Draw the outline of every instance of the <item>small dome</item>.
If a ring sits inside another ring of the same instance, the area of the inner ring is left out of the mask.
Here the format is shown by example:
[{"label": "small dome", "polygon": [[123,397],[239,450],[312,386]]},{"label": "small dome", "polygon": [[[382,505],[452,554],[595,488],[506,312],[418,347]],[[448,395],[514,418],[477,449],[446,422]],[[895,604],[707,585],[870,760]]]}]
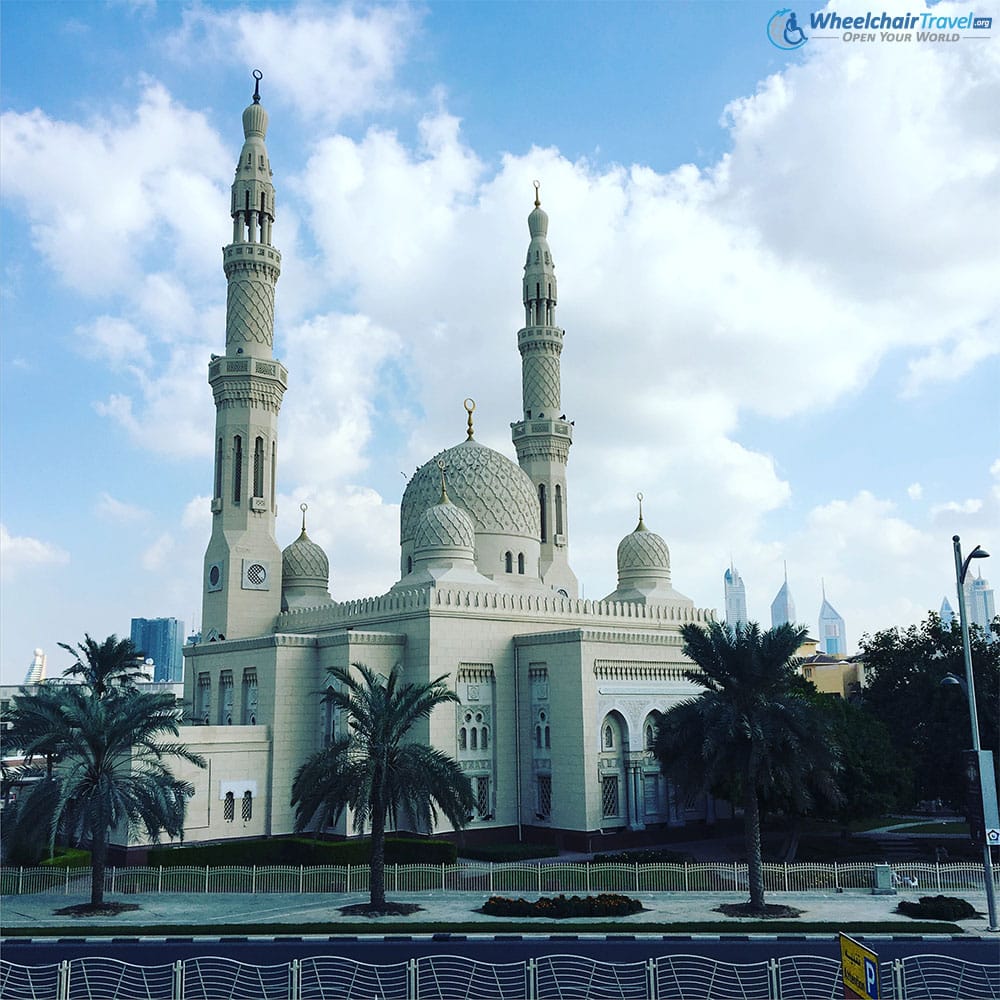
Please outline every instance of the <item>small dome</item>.
[{"label": "small dome", "polygon": [[461,509],[445,498],[442,502],[427,509],[419,519],[414,538],[414,553],[419,556],[428,550],[441,549],[465,549],[471,554],[475,546],[475,529],[468,515]]},{"label": "small dome", "polygon": [[639,523],[634,531],[623,538],[618,547],[617,556],[619,577],[628,576],[640,576],[665,574],[668,580],[670,571],[670,558],[668,546],[661,536],[648,530],[640,517]]},{"label": "small dome", "polygon": [[326,588],[329,578],[329,560],[323,549],[309,538],[304,527],[300,536],[282,552],[282,586],[286,587],[297,584],[319,584]]}]

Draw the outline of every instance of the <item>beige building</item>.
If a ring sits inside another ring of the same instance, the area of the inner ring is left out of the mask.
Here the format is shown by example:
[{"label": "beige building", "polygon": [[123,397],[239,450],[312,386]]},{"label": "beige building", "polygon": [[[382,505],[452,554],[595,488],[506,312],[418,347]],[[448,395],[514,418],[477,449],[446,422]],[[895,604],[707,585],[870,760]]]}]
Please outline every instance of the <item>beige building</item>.
[{"label": "beige building", "polygon": [[[467,839],[536,839],[585,848],[617,833],[675,827],[712,816],[713,802],[678,800],[647,751],[657,713],[698,690],[685,679],[680,626],[713,618],[672,586],[668,545],[640,519],[618,546],[618,588],[602,600],[582,600],[570,562],[572,505],[567,468],[574,428],[561,406],[560,359],[565,332],[556,325],[557,287],[546,216],[535,193],[523,281],[524,326],[516,335],[522,370],[522,399],[511,431],[517,462],[475,441],[471,399],[464,439],[431,458],[411,477],[401,501],[400,579],[382,596],[339,602],[328,595],[329,558],[305,531],[281,552],[275,538],[278,413],[287,382],[285,369],[272,355],[274,293],[282,258],[271,242],[276,203],[265,142],[267,116],[257,95],[242,115],[245,137],[232,194],[233,239],[222,251],[229,292],[225,355],[212,357],[208,375],[217,410],[211,537],[204,562],[202,644],[186,647],[185,694],[195,722],[183,738],[208,758],[208,768],[188,774],[196,787],[189,814],[187,841],[291,833],[291,781],[302,762],[341,733],[343,723],[316,695],[328,684],[327,668],[362,663],[382,672],[402,663],[407,680],[424,681],[446,674],[461,703],[440,708],[413,735],[456,757],[472,782],[477,805],[466,832]],[[346,816],[330,834],[352,833]]]}]

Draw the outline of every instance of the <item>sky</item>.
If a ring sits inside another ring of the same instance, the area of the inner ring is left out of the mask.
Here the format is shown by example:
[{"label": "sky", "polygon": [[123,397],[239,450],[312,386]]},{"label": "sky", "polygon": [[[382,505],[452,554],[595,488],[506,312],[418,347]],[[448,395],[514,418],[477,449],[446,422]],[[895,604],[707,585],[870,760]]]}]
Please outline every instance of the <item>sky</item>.
[{"label": "sky", "polygon": [[[0,244],[3,318],[0,478],[0,680],[20,683],[36,646],[48,653],[50,675],[71,663],[57,643],[128,633],[132,616],[172,616],[199,625],[202,563],[211,525],[213,406],[206,363],[225,348],[225,286],[220,249],[230,239],[229,188],[242,141],[241,117],[259,68],[278,206],[272,241],[282,253],[274,350],[290,372],[279,424],[279,546],[298,536],[300,502],[309,503],[309,535],[328,551],[334,600],[382,594],[399,578],[399,502],[409,474],[433,454],[464,439],[466,396],[476,399],[476,439],[514,458],[509,425],[520,416],[520,285],[535,178],[539,180],[559,282],[563,408],[575,425],[567,494],[570,561],[589,599],[615,590],[617,542],[635,527],[641,490],[646,524],[670,545],[673,585],[700,606],[724,610],[723,573],[733,562],[746,583],[750,618],[770,626],[770,604],[786,572],[799,617],[815,636],[822,591],[844,618],[851,651],[864,633],[918,621],[954,592],[953,533],[996,554],[976,569],[1000,579],[1000,240],[1000,30],[959,32],[957,41],[845,41],[841,32],[811,32],[812,4],[794,7],[809,41],[789,51],[768,40],[774,3],[712,2],[189,3],[6,0],[0,8]],[[960,16],[970,5],[883,2],[877,11]],[[860,0],[825,7],[847,17],[869,9]],[[974,12],[1000,21],[1000,1],[975,2]]]}]

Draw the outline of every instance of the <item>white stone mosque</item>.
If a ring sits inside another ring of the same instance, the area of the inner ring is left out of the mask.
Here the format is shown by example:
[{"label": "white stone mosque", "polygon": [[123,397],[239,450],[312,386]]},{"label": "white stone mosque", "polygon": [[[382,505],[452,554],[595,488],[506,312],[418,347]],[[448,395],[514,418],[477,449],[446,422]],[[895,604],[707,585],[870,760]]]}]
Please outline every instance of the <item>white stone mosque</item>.
[{"label": "white stone mosque", "polygon": [[[265,141],[268,119],[257,89],[243,116],[244,142],[232,187],[233,241],[222,251],[228,290],[225,354],[211,357],[208,374],[217,409],[211,532],[204,565],[202,643],[185,648],[185,698],[194,719],[182,738],[209,761],[206,769],[183,771],[197,788],[187,811],[186,842],[290,834],[295,820],[290,798],[293,775],[306,758],[339,736],[344,721],[321,701],[329,668],[361,663],[381,672],[401,663],[408,681],[427,681],[446,674],[461,703],[441,707],[412,734],[457,759],[471,780],[477,805],[463,835],[467,841],[535,840],[584,851],[714,817],[714,802],[676,797],[648,750],[658,713],[698,691],[685,679],[680,628],[686,622],[706,623],[714,617],[672,587],[668,546],[643,521],[640,496],[638,525],[617,546],[618,588],[602,600],[581,600],[569,558],[572,512],[567,466],[574,428],[561,409],[559,367],[565,332],[556,324],[557,285],[545,214],[536,191],[523,278],[524,327],[516,334],[522,370],[522,409],[511,431],[517,462],[475,441],[472,400],[466,400],[466,439],[445,448],[419,468],[405,488],[400,509],[400,579],[382,596],[342,601],[330,599],[328,555],[307,536],[304,509],[301,535],[281,552],[275,534],[279,408],[287,386],[287,371],[272,354],[274,298],[282,260],[272,241],[276,196]],[[353,835],[351,819],[343,816],[330,835]]]}]

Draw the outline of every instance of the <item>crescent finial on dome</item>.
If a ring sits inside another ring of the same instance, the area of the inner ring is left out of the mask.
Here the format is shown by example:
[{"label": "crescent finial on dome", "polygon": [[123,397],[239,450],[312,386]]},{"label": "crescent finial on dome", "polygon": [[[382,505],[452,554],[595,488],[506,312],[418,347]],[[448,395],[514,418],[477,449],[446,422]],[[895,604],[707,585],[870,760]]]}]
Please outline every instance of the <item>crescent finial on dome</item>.
[{"label": "crescent finial on dome", "polygon": [[308,509],[308,504],[304,502],[300,504],[300,510],[302,513],[301,537],[306,537],[306,512]]},{"label": "crescent finial on dome", "polygon": [[473,424],[473,413],[476,407],[476,404],[474,400],[470,398],[466,398],[464,401],[464,407],[467,413],[467,440],[472,440],[474,435]]},{"label": "crescent finial on dome", "polygon": [[641,531],[648,531],[648,528],[644,524],[642,508],[642,504],[644,497],[643,492],[638,492],[636,495],[639,505],[639,518],[637,526],[635,530],[636,532]]}]

